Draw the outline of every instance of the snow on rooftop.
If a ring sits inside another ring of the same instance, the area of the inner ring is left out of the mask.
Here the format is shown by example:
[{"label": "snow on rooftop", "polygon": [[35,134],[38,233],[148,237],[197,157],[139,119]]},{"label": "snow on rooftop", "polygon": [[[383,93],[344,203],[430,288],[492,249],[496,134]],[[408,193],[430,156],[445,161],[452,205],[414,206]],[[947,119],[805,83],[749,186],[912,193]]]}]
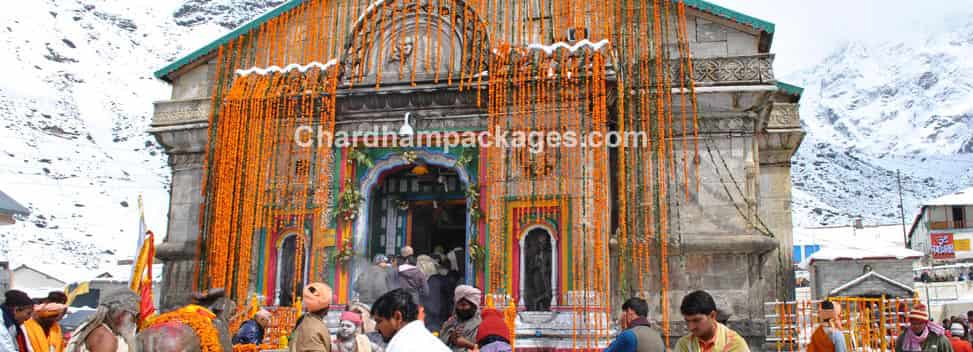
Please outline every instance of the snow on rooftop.
[{"label": "snow on rooftop", "polygon": [[850,259],[889,258],[905,259],[905,258],[921,258],[924,253],[905,248],[902,225],[890,225],[866,226],[860,229],[851,226],[835,227],[803,228],[795,229],[794,238],[794,245],[820,245],[821,249],[807,258],[799,265],[803,268],[807,268],[811,261],[818,260],[832,261]]},{"label": "snow on rooftop", "polygon": [[811,262],[816,261],[855,260],[862,259],[889,259],[893,258],[898,259],[916,259],[922,257],[924,253],[902,247],[883,246],[865,242],[858,246],[852,246],[844,248],[832,247],[826,247],[816,252],[801,263],[801,267],[807,267]]},{"label": "snow on rooftop", "polygon": [[959,191],[955,193],[943,196],[923,203],[924,206],[943,206],[966,205],[973,205],[973,186]]},{"label": "snow on rooftop", "polygon": [[903,228],[901,224],[891,224],[889,225],[870,225],[859,228],[847,226],[807,227],[794,229],[794,245],[820,245],[824,247],[832,246],[843,247],[848,245],[865,241],[870,242],[876,242],[888,246],[893,246],[904,247],[904,241]]}]

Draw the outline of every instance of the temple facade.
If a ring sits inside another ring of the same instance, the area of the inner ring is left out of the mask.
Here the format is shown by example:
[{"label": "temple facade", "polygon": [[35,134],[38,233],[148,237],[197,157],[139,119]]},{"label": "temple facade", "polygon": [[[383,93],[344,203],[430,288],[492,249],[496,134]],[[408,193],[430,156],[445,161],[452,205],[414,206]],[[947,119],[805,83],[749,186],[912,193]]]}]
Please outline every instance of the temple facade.
[{"label": "temple facade", "polygon": [[[650,300],[651,319],[664,325],[672,340],[687,333],[677,308],[682,295],[699,288],[711,292],[736,329],[759,351],[768,332],[763,302],[793,299],[791,196],[791,158],[804,136],[797,111],[802,89],[777,81],[772,71],[774,24],[699,0],[625,2],[597,9],[574,1],[527,1],[391,0],[374,2],[344,1],[291,1],[156,72],[157,77],[173,85],[170,99],[156,102],[150,131],[167,151],[172,171],[168,232],[156,255],[165,263],[161,303],[163,310],[187,303],[193,289],[226,286],[238,302],[257,296],[262,306],[293,307],[303,284],[317,280],[333,285],[338,306],[355,301],[354,282],[375,254],[394,254],[407,245],[419,254],[452,253],[463,281],[484,289],[490,304],[513,313],[517,348],[542,350],[604,347],[615,331],[615,315],[625,297],[640,295]],[[583,133],[646,132],[647,146],[522,151],[511,147],[453,145],[435,138],[456,132],[475,136],[496,132],[573,130]],[[321,134],[351,136],[354,146],[315,138]],[[402,144],[403,139],[434,141],[422,146]]]}]

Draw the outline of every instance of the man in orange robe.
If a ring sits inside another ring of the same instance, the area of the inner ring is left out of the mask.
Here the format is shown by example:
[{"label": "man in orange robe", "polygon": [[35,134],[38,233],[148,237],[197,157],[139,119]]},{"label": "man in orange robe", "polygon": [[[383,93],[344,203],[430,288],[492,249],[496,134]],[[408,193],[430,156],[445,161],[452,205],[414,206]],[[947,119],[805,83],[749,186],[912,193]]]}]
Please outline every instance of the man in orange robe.
[{"label": "man in orange robe", "polygon": [[812,334],[810,343],[807,347],[807,352],[847,352],[847,348],[844,337],[840,329],[840,305],[836,306],[831,302],[826,300],[821,303],[818,315],[821,322]]},{"label": "man in orange robe", "polygon": [[58,323],[63,318],[67,308],[64,304],[56,303],[51,302],[35,306],[33,318],[25,322],[23,326],[27,334],[28,343],[30,344],[33,352],[63,352],[65,347],[62,331]]}]

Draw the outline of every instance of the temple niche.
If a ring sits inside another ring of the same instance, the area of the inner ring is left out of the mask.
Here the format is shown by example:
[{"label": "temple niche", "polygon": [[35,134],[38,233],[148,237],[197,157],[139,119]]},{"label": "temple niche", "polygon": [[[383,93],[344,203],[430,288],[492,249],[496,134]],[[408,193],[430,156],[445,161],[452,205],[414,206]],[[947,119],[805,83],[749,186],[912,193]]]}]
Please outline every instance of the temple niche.
[{"label": "temple niche", "polygon": [[552,256],[554,252],[550,233],[545,228],[534,228],[527,233],[523,241],[525,257],[523,278],[525,283],[521,294],[524,308],[528,311],[549,311],[553,303],[554,296],[553,287],[553,267],[555,260]]}]

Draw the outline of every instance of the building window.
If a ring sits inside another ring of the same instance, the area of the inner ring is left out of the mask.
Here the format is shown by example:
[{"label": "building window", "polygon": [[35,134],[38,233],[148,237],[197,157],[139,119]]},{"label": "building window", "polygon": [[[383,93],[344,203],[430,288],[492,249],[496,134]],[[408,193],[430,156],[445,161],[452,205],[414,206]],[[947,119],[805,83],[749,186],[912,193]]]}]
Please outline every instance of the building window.
[{"label": "building window", "polygon": [[953,223],[953,228],[957,228],[957,229],[966,227],[965,220],[964,207],[955,206],[952,207]]},{"label": "building window", "polygon": [[949,223],[947,217],[947,209],[944,207],[930,207],[929,210],[929,228],[933,230],[940,230],[949,228]]}]

